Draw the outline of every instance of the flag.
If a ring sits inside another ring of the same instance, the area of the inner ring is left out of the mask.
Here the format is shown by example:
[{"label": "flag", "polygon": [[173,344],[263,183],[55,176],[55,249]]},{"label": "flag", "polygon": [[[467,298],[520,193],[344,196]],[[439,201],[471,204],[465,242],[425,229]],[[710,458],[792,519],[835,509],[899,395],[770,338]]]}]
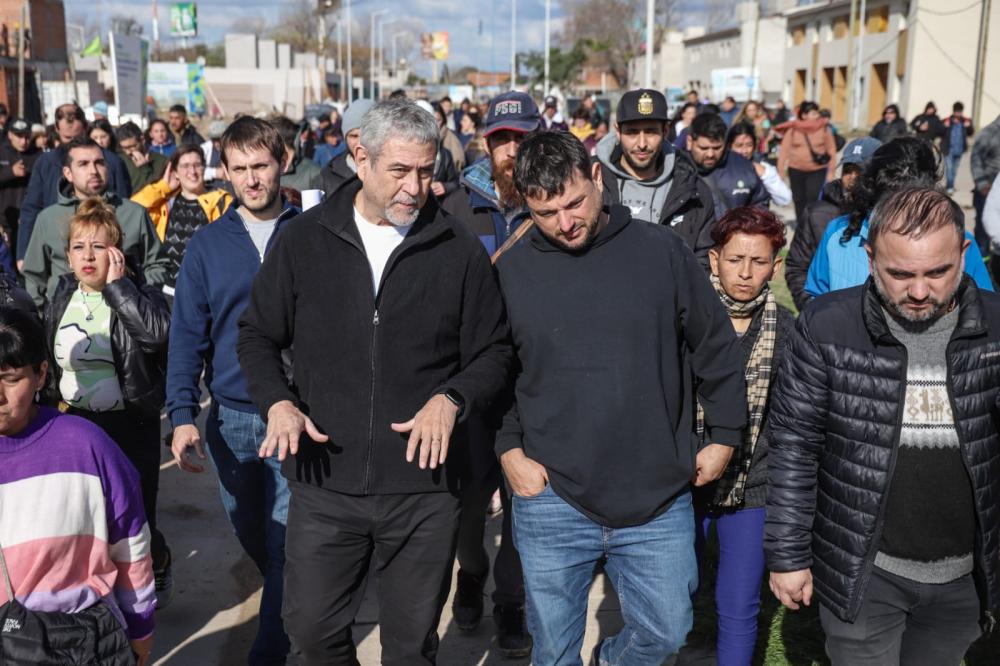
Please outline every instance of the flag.
[{"label": "flag", "polygon": [[99,36],[96,36],[84,49],[82,53],[83,57],[92,56],[100,56],[102,53],[102,44]]}]

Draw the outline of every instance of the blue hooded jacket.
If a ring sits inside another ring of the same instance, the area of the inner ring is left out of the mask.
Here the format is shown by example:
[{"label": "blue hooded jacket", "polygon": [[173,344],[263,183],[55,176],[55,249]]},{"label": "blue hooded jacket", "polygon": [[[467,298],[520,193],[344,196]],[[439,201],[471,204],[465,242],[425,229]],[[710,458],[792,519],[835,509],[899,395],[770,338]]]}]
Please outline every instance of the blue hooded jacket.
[{"label": "blue hooded jacket", "polygon": [[[859,234],[845,243],[841,243],[841,237],[849,222],[849,216],[845,215],[834,219],[829,224],[810,265],[804,290],[813,298],[832,291],[862,285],[869,277],[869,265],[868,256],[864,246],[868,236],[868,220],[864,220]],[[973,241],[965,251],[965,271],[976,283],[979,289],[993,291],[992,283],[981,255],[972,235],[966,231],[966,238]]]},{"label": "blue hooded jacket", "polygon": [[503,213],[495,190],[490,159],[487,157],[479,160],[463,170],[460,180],[460,187],[444,199],[442,206],[445,211],[459,218],[468,229],[477,235],[489,254],[492,255],[514,232],[530,214],[525,206],[508,220]]},{"label": "blue hooded jacket", "polygon": [[[261,265],[260,256],[238,212],[238,203],[234,202],[218,220],[198,230],[189,241],[176,283],[168,351],[166,408],[173,427],[194,423],[200,401],[199,381],[204,368],[206,385],[213,400],[233,409],[245,412],[255,412],[237,356],[238,320],[249,304],[252,283]],[[299,209],[286,203],[265,250],[269,252],[284,225],[299,213]]]}]

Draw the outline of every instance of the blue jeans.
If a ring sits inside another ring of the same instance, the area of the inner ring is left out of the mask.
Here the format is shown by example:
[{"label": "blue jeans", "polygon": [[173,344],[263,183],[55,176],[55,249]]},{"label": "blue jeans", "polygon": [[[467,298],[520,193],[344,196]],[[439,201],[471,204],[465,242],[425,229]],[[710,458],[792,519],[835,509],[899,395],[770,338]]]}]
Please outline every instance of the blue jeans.
[{"label": "blue jeans", "polygon": [[962,159],[963,154],[953,155],[949,154],[944,156],[944,161],[947,189],[951,190],[954,189],[956,176]]},{"label": "blue jeans", "polygon": [[698,530],[696,543],[700,563],[704,555],[704,549],[711,523],[715,523],[719,546],[719,560],[715,596],[718,619],[717,666],[748,666],[752,661],[757,635],[757,620],[760,609],[760,587],[765,568],[763,544],[765,507],[734,511],[712,512],[702,510],[696,511]]},{"label": "blue jeans", "polygon": [[604,639],[599,656],[600,666],[659,666],[682,646],[693,622],[691,597],[697,585],[697,568],[694,545],[694,520],[690,492],[679,495],[667,511],[644,525],[617,529],[601,526],[561,499],[548,485],[540,494],[529,498],[513,496],[513,536],[524,570],[528,630],[534,639],[533,662],[537,666],[567,666],[580,664],[588,597],[596,565],[605,559],[604,569],[619,597],[625,627],[615,636]]},{"label": "blue jeans", "polygon": [[261,459],[258,455],[258,447],[265,437],[266,427],[259,414],[235,410],[213,402],[206,424],[206,441],[209,453],[217,469],[223,506],[243,548],[259,569],[264,579],[259,615],[259,628],[247,662],[252,666],[284,665],[290,646],[281,618],[285,537],[290,490],[276,457]]}]

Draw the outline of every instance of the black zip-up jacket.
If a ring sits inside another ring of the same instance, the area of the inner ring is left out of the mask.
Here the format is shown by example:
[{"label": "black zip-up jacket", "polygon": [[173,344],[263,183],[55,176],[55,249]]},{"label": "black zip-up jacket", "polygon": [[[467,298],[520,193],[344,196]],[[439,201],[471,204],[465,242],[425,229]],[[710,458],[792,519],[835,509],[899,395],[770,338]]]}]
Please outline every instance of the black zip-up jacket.
[{"label": "black zip-up jacket", "polygon": [[[697,169],[692,159],[683,151],[676,151],[671,186],[661,213],[659,222],[672,228],[687,244],[703,268],[709,270],[708,252],[715,244],[711,237],[711,231],[716,220],[713,195],[709,186],[698,176]],[[601,167],[604,188],[605,202],[609,204],[620,204],[621,200],[618,185],[618,177],[602,163]]]},{"label": "black zip-up jacket", "polygon": [[[507,323],[497,280],[481,242],[442,211],[431,196],[402,244],[390,255],[376,296],[373,292],[371,269],[354,221],[354,200],[362,185],[357,181],[338,190],[333,198],[292,220],[274,243],[253,283],[251,302],[241,321],[237,350],[251,397],[265,417],[270,407],[281,399],[295,401],[331,439],[325,444],[312,443],[304,435],[298,454],[287,458],[282,471],[290,479],[353,495],[454,491],[461,471],[450,453],[445,474],[404,461],[407,436],[393,432],[389,424],[409,421],[433,395],[454,388],[466,402],[462,418],[488,408],[508,387],[512,357]],[[294,346],[294,391],[287,383],[279,351]],[[452,452],[467,444],[460,428],[450,444]]]},{"label": "black zip-up jacket", "polygon": [[619,528],[643,524],[668,509],[675,496],[687,490],[695,469],[696,443],[693,434],[694,395],[689,368],[699,380],[698,392],[705,406],[708,442],[738,447],[747,412],[742,356],[733,326],[709,280],[682,239],[669,228],[632,219],[626,206],[611,206],[609,222],[586,252],[569,254],[547,241],[536,226],[499,258],[497,265],[510,319],[512,335],[521,370],[515,385],[516,406],[507,413],[494,448],[498,456],[516,447],[545,467],[555,493],[600,525]]},{"label": "black zip-up jacket", "polygon": [[[829,293],[812,302],[801,315],[771,401],[771,433],[765,546],[769,570],[779,573],[812,569],[814,589],[820,601],[839,618],[851,623],[857,616],[871,574],[884,523],[884,514],[897,455],[906,387],[907,349],[892,336],[870,277],[863,286]],[[948,393],[963,460],[971,478],[976,512],[975,577],[986,627],[991,629],[1000,601],[1000,442],[997,423],[1000,388],[1000,296],[979,290],[966,275],[957,294],[959,312],[957,325],[947,348]]]},{"label": "black zip-up jacket", "polygon": [[[10,143],[2,143],[0,147],[0,217],[0,221],[11,231],[16,231],[18,224],[21,204],[26,194],[27,188],[34,165],[36,161],[42,153],[31,143],[28,150],[22,153],[17,151]],[[26,176],[16,176],[13,171],[13,165],[19,161],[23,161],[26,169]]]},{"label": "black zip-up jacket", "polygon": [[345,151],[333,159],[323,169],[320,177],[321,187],[324,191],[324,200],[330,199],[340,187],[346,183],[357,181],[357,176],[355,171],[350,168],[347,161],[349,153]]},{"label": "black zip-up jacket", "polygon": [[721,160],[710,171],[700,172],[701,176],[712,191],[717,220],[728,210],[737,207],[751,205],[767,209],[770,202],[770,196],[757,174],[752,162],[737,154],[727,150]]},{"label": "black zip-up jacket", "polygon": [[[169,337],[170,311],[162,290],[146,284],[137,285],[129,276],[106,284],[101,293],[111,310],[111,337],[116,372],[126,406],[146,414],[157,414],[165,401],[166,350]],[[54,346],[58,327],[73,294],[80,286],[73,272],[61,276],[52,298],[46,302],[43,318],[47,343],[51,359],[50,388],[57,392],[63,369],[54,361]]]},{"label": "black zip-up jacket", "polygon": [[809,203],[806,207],[805,220],[797,226],[785,263],[785,278],[797,309],[802,310],[812,297],[805,291],[805,285],[812,260],[830,222],[834,219],[849,212],[841,179],[837,179],[824,184],[821,200]]}]

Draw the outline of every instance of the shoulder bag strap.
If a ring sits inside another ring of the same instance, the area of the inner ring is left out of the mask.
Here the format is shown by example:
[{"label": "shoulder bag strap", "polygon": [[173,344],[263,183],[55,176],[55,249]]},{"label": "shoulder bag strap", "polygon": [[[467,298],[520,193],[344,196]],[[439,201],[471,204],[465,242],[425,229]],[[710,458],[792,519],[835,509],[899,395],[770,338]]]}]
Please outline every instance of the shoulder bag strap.
[{"label": "shoulder bag strap", "polygon": [[3,576],[6,590],[9,601],[14,601],[14,593],[6,562],[3,553],[2,546],[0,546],[0,569],[2,569]]},{"label": "shoulder bag strap", "polygon": [[534,226],[534,222],[531,217],[526,217],[514,232],[494,253],[491,257],[491,262],[495,264],[498,259],[508,250]]}]

